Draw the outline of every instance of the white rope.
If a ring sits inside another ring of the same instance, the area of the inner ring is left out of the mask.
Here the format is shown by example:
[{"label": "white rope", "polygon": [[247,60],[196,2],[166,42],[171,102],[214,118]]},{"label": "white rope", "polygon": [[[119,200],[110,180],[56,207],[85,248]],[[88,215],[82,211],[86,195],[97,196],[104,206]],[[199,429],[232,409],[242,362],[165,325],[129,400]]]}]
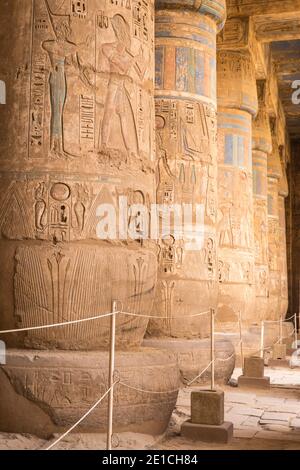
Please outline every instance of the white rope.
[{"label": "white rope", "polygon": [[224,359],[222,358],[216,358],[215,361],[218,361],[225,362],[231,359],[235,356],[236,353],[235,352],[230,355],[232,356],[228,356],[230,357]]},{"label": "white rope", "polygon": [[[277,320],[264,320],[264,323],[280,323],[281,321],[281,319]],[[282,319],[282,321],[283,323],[295,318],[295,314],[290,317],[285,319]]]},{"label": "white rope", "polygon": [[162,319],[168,319],[170,320],[178,318],[182,319],[196,317],[206,315],[210,313],[210,309],[209,311],[207,311],[195,314],[183,316],[168,316],[146,315],[129,312],[122,311],[118,312],[118,313],[130,316],[149,318]]},{"label": "white rope", "polygon": [[[254,351],[253,354],[254,356],[257,353],[263,352],[261,351],[271,350],[273,346],[269,346],[269,347],[260,348],[260,349]],[[247,351],[251,351],[254,349],[245,347],[243,349]]]},{"label": "white rope", "polygon": [[48,324],[40,326],[22,328],[16,329],[6,330],[0,331],[0,334],[14,333],[27,331],[31,331],[50,328],[54,327],[58,327],[75,324],[81,323],[98,319],[111,316],[112,315],[119,312],[112,312],[104,314],[93,317],[90,317],[77,320],[72,320],[70,321],[53,324]]},{"label": "white rope", "polygon": [[155,391],[147,390],[135,387],[127,384],[121,381],[120,380],[119,384],[122,385],[127,388],[144,393],[153,394],[165,394],[178,392],[181,389],[179,388],[171,390],[163,391]]},{"label": "white rope", "polygon": [[211,361],[206,367],[207,368],[203,369],[201,373],[194,378],[194,379],[187,383],[187,386],[189,386],[193,383],[205,373],[212,364],[215,361]]},{"label": "white rope", "polygon": [[[155,394],[165,394],[179,392],[180,388],[164,391],[154,391],[143,389],[129,385],[121,381],[118,383],[130,389],[144,393]],[[211,361],[196,377],[185,385],[189,386],[193,383],[199,378],[207,371],[214,361]],[[232,356],[228,358],[229,360]]]},{"label": "white rope", "polygon": [[106,397],[117,382],[117,381],[113,383],[113,384],[102,396],[83,416],[69,429],[54,442],[48,447],[44,450],[50,450],[57,444],[62,440],[73,430],[93,411],[104,399]]},{"label": "white rope", "polygon": [[[4,330],[0,331],[0,334],[16,333],[28,331],[32,331],[51,328],[55,327],[59,327],[76,324],[108,317],[114,314],[122,314],[142,318],[148,318],[167,319],[182,318],[182,316],[173,317],[163,316],[157,316],[145,315],[136,313],[120,311],[114,311],[116,312],[111,312],[92,317],[89,317],[77,320],[73,320],[59,323],[42,325],[38,326],[20,328],[8,330]],[[186,316],[185,318],[201,316],[206,315],[210,313],[210,311],[207,311],[196,314]]]}]

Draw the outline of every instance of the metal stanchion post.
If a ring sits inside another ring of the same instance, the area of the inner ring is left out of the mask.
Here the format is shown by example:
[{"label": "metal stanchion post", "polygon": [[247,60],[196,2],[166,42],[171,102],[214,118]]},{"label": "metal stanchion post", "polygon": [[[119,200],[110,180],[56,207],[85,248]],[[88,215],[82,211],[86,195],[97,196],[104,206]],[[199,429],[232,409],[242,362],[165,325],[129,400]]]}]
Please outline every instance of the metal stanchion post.
[{"label": "metal stanchion post", "polygon": [[261,333],[260,350],[260,357],[263,358],[264,356],[264,322],[262,319],[261,324]]},{"label": "metal stanchion post", "polygon": [[241,311],[239,311],[239,328],[240,346],[241,358],[242,372],[244,369],[244,358],[243,349],[242,332],[242,323],[241,316],[242,318]]},{"label": "metal stanchion post", "polygon": [[109,365],[109,386],[110,390],[108,400],[108,418],[107,441],[107,450],[111,450],[112,448],[113,421],[113,415],[114,393],[114,380],[115,358],[115,347],[116,325],[117,301],[113,301],[112,308],[113,313],[110,318],[111,318],[110,333],[110,342]]},{"label": "metal stanchion post", "polygon": [[214,334],[215,336],[214,327],[214,321],[215,311],[212,307],[210,310],[211,316],[211,390],[214,390],[215,388],[215,347]]}]

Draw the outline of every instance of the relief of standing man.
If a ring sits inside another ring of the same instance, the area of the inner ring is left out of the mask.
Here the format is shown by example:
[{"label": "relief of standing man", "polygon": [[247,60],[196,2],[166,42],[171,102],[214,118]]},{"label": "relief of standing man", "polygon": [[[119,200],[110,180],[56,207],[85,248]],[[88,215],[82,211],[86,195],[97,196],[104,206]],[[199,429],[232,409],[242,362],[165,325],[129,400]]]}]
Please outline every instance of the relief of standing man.
[{"label": "relief of standing man", "polygon": [[51,65],[49,79],[51,110],[50,139],[50,149],[53,155],[59,158],[76,157],[64,149],[64,132],[63,117],[65,104],[67,96],[67,83],[65,66],[68,59],[77,68],[81,79],[86,85],[92,87],[88,80],[85,70],[78,57],[77,52],[80,47],[89,45],[90,38],[88,36],[85,43],[77,44],[69,40],[72,32],[69,15],[59,15],[53,14],[49,7],[48,0],[45,0],[48,14],[54,35],[56,39],[47,40],[42,43],[42,47],[48,54]]},{"label": "relief of standing man", "polygon": [[134,82],[129,73],[134,70],[142,82],[147,66],[144,61],[142,46],[138,54],[134,55],[131,51],[131,34],[129,25],[124,18],[119,14],[115,14],[111,20],[111,24],[115,35],[116,41],[112,43],[104,43],[101,47],[99,55],[100,74],[108,73],[109,77],[108,86],[104,107],[104,113],[100,133],[101,146],[100,148],[101,154],[108,156],[110,159],[116,153],[116,149],[111,148],[109,145],[111,138],[113,118],[117,117],[119,122],[123,143],[126,150],[126,161],[128,161],[130,155],[139,156],[139,144],[134,111],[132,105],[130,94],[126,86]]}]

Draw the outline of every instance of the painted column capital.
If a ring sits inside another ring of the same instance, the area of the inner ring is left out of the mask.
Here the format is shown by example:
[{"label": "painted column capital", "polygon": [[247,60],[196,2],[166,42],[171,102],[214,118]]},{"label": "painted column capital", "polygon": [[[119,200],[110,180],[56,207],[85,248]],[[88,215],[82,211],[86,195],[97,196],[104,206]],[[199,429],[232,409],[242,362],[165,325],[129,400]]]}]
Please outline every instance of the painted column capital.
[{"label": "painted column capital", "polygon": [[268,177],[279,180],[282,178],[282,167],[280,157],[279,145],[278,140],[278,119],[272,116],[270,119],[270,124],[272,139],[272,152],[268,156]]},{"label": "painted column capital", "polygon": [[257,82],[258,107],[258,111],[257,116],[253,119],[252,132],[252,146],[253,150],[255,150],[266,153],[271,153],[272,149],[272,139],[268,109],[267,104],[267,85],[266,80],[259,80]]},{"label": "painted column capital", "polygon": [[156,11],[161,10],[169,9],[170,10],[188,10],[196,12],[200,14],[208,16],[214,19],[219,27],[219,31],[223,27],[226,19],[226,0],[218,0],[218,2],[211,0],[156,0],[155,5]]},{"label": "painted column capital", "polygon": [[279,180],[282,178],[282,169],[280,159],[279,149],[278,147],[276,138],[273,138],[273,147],[272,151],[269,155],[268,158],[268,177],[271,178]]},{"label": "painted column capital", "polygon": [[218,106],[222,107],[238,109],[248,112],[253,115],[256,115],[258,108],[257,94],[255,76],[255,72],[252,59],[250,53],[246,51],[220,50],[217,55],[217,86]]},{"label": "painted column capital", "polygon": [[284,152],[285,152],[285,148],[282,144],[279,147],[279,152],[281,165],[282,171],[282,177],[280,178],[279,185],[279,196],[283,197],[284,198],[288,197],[289,193],[289,189],[288,184],[286,169],[286,164]]}]

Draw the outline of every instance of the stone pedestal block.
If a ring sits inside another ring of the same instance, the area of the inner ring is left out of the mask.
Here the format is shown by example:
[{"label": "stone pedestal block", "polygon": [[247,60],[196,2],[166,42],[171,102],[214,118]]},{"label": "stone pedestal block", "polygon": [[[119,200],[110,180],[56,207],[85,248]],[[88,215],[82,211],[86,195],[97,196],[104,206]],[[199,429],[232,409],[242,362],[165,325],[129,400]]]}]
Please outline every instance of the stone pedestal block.
[{"label": "stone pedestal block", "polygon": [[244,360],[244,366],[243,373],[244,371],[244,376],[248,377],[257,378],[263,378],[264,376],[264,359],[259,357],[246,357]]},{"label": "stone pedestal block", "polygon": [[[86,352],[54,351],[9,350],[7,356],[7,364],[0,369],[0,430],[6,432],[35,434],[42,437],[47,437],[52,433],[65,431],[86,413],[108,388],[108,353],[100,351]],[[144,348],[134,351],[116,352],[116,374],[122,382],[136,388],[162,393],[145,393],[119,384],[115,385],[113,431],[127,431],[156,434],[164,432],[168,425],[171,414],[175,406],[180,383],[177,356],[170,352]],[[75,431],[86,432],[105,432],[107,428],[107,397],[80,425]]]},{"label": "stone pedestal block", "polygon": [[221,426],[207,425],[196,424],[188,420],[182,425],[181,429],[181,433],[183,437],[193,440],[197,440],[205,442],[224,443],[226,444],[230,442],[233,436],[233,424],[230,422],[224,422]]},{"label": "stone pedestal block", "polygon": [[219,391],[202,390],[200,391],[195,391],[191,393],[191,421],[193,424],[212,425],[219,426],[224,423],[224,391]]},{"label": "stone pedestal block", "polygon": [[270,378],[264,376],[264,358],[256,357],[252,357],[246,357],[244,360],[244,364],[243,375],[238,378],[238,387],[261,388],[270,388]]},{"label": "stone pedestal block", "polygon": [[269,359],[268,364],[269,366],[278,367],[288,367],[290,366],[290,362],[287,358],[287,345],[285,344],[275,344],[273,347],[272,356],[273,357]]},{"label": "stone pedestal block", "polygon": [[263,377],[259,378],[255,377],[247,377],[243,375],[238,378],[238,385],[239,387],[252,388],[265,389],[269,389],[270,387],[270,377]]},{"label": "stone pedestal block", "polygon": [[280,359],[278,360],[286,359],[287,352],[287,348],[286,344],[275,344],[273,347],[273,359]]},{"label": "stone pedestal block", "polygon": [[228,443],[231,439],[233,435],[233,424],[228,422],[224,422],[224,392],[220,390],[203,390],[199,391],[195,391],[191,393],[191,419],[184,422],[181,428],[181,434],[185,437],[194,440],[198,440],[206,442],[211,442]]}]

